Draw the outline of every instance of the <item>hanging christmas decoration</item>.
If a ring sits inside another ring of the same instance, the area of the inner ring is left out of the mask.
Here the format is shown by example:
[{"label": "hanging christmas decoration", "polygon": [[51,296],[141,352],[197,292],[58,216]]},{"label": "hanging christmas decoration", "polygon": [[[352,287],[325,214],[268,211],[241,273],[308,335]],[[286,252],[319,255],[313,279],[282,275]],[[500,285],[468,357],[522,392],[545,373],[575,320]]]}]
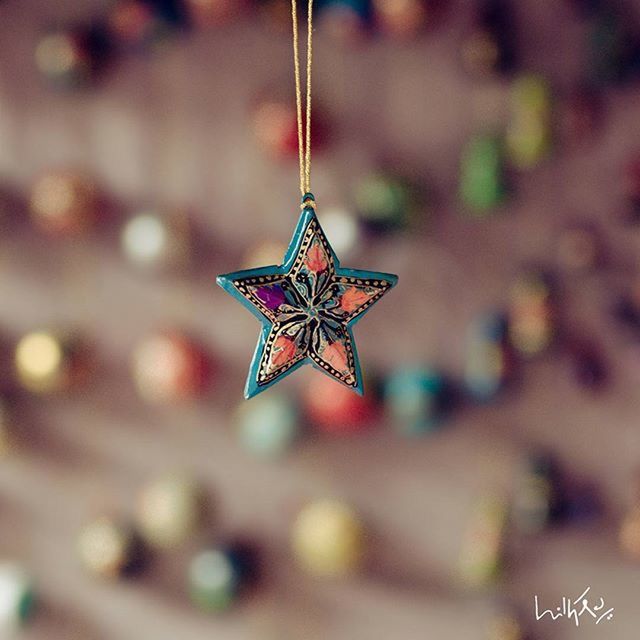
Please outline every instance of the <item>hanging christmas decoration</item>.
[{"label": "hanging christmas decoration", "polygon": [[250,397],[264,390],[304,364],[308,363],[359,393],[363,392],[362,378],[352,328],[376,302],[397,283],[397,275],[342,268],[315,214],[315,199],[310,190],[311,148],[311,70],[312,58],[313,0],[309,0],[307,20],[306,119],[303,124],[298,40],[297,3],[292,0],[293,47],[296,90],[296,106],[302,212],[282,265],[241,271],[218,276],[217,283],[257,316],[263,324],[245,388],[245,397]]}]

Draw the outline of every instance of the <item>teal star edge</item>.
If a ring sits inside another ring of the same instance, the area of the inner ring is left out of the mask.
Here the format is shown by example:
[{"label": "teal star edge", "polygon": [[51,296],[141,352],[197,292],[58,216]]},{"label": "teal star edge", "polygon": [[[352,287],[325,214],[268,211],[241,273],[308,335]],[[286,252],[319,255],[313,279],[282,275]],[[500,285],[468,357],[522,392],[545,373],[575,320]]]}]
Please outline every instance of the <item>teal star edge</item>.
[{"label": "teal star edge", "polygon": [[[268,338],[273,322],[254,304],[238,290],[235,283],[240,280],[270,276],[285,276],[289,274],[299,254],[304,237],[310,224],[315,221],[321,233],[326,238],[315,212],[315,206],[307,204],[316,201],[312,193],[306,193],[302,199],[303,208],[295,230],[281,265],[272,265],[222,274],[216,277],[217,284],[238,301],[260,320],[262,326],[252,360],[244,391],[244,397],[248,399],[264,391],[306,364],[310,364],[315,368],[341,383],[345,384],[320,366],[308,355],[294,364],[267,383],[259,383],[258,374]],[[335,269],[335,277],[343,277],[384,282],[387,287],[385,293],[397,284],[398,276],[394,274],[354,269],[341,268],[339,260],[327,239],[326,243]],[[356,380],[354,385],[346,385],[360,395],[364,395],[364,388],[360,362],[353,333],[353,327],[384,294],[369,306],[344,325],[352,346],[353,356],[353,366]]]}]

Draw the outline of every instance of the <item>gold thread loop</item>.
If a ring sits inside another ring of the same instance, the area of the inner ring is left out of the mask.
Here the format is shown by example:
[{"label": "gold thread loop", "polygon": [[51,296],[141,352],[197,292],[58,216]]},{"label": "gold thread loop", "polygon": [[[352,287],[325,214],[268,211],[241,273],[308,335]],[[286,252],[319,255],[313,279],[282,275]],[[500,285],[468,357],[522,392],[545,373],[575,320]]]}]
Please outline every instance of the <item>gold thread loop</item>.
[{"label": "gold thread loop", "polygon": [[312,66],[313,0],[308,0],[307,23],[307,53],[306,76],[306,106],[305,129],[303,134],[302,99],[299,54],[299,44],[297,10],[297,0],[291,0],[292,12],[293,41],[296,106],[300,183],[301,196],[310,191],[311,155],[311,70]]}]

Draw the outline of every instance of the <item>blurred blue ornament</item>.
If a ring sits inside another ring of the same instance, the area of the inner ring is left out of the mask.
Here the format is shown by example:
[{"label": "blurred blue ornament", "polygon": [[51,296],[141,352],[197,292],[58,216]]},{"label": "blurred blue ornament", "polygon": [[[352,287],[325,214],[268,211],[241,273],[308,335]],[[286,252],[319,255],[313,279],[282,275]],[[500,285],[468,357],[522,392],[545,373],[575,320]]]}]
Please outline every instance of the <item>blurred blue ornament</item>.
[{"label": "blurred blue ornament", "polygon": [[512,358],[507,339],[507,322],[505,316],[500,313],[482,314],[472,322],[468,332],[464,380],[465,386],[469,394],[475,399],[481,401],[487,401],[493,399],[505,386],[512,368]]},{"label": "blurred blue ornament", "polygon": [[386,172],[377,172],[364,177],[356,184],[354,196],[358,215],[364,225],[374,231],[384,231],[404,228],[410,224],[415,215],[419,200],[417,189],[407,179]]},{"label": "blurred blue ornament", "polygon": [[283,454],[289,449],[298,437],[300,431],[299,427],[298,412],[293,402],[285,396],[274,392],[269,392],[242,403],[238,408],[236,418],[240,440],[246,449],[257,455],[267,457],[275,457]]},{"label": "blurred blue ornament", "polygon": [[193,558],[189,566],[188,579],[189,592],[192,602],[200,609],[211,612],[218,612],[228,609],[236,600],[245,586],[254,578],[257,569],[255,556],[249,548],[238,544],[212,547],[202,551]]},{"label": "blurred blue ornament", "polygon": [[394,422],[394,426],[400,431],[408,435],[426,433],[434,430],[439,427],[449,411],[451,402],[451,389],[444,377],[436,371],[425,368],[403,368],[395,371],[388,378],[385,385],[385,401],[387,409]]}]

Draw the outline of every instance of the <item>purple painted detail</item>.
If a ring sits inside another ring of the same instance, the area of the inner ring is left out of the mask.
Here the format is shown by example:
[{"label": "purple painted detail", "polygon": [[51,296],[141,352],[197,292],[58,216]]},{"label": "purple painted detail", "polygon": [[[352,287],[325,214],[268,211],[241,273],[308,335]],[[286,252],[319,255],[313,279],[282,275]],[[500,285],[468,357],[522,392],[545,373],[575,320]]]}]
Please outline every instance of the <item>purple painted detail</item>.
[{"label": "purple painted detail", "polygon": [[263,286],[259,287],[255,292],[256,297],[270,310],[277,310],[285,301],[285,293],[281,286],[276,284],[277,285]]}]

